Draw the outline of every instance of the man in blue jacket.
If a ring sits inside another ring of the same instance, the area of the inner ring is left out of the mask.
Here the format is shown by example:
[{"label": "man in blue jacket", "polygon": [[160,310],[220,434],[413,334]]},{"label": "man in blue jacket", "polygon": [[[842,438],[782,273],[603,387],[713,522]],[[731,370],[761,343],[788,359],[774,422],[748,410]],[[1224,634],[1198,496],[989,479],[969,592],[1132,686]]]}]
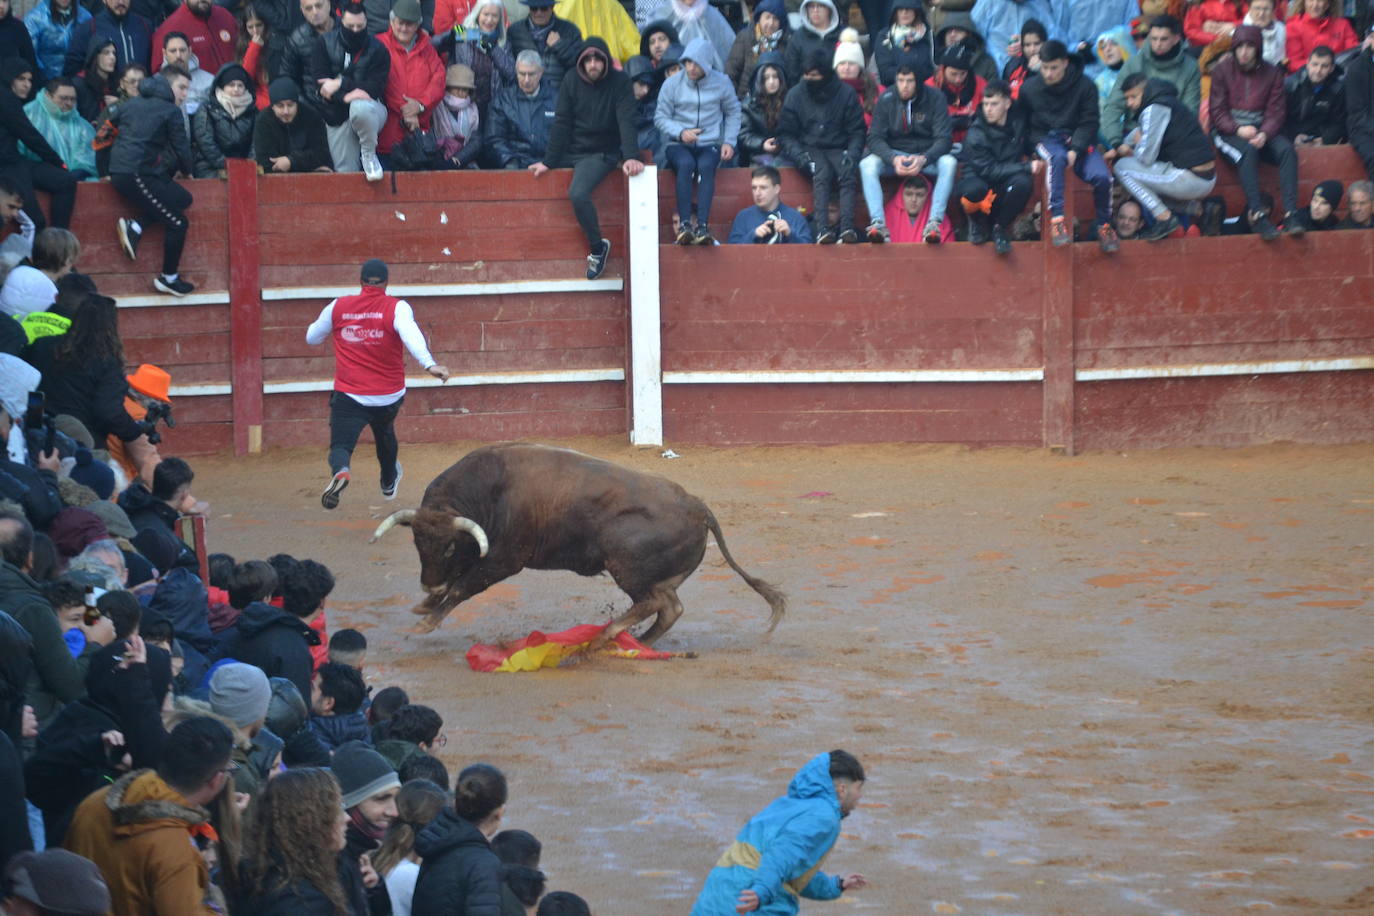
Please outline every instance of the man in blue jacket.
[{"label": "man in blue jacket", "polygon": [[789,916],[798,912],[799,898],[835,900],[845,891],[862,889],[868,882],[862,874],[832,875],[820,871],[820,864],[839,836],[841,820],[854,811],[863,791],[865,775],[860,761],[841,749],[816,755],[795,774],[784,797],[778,798],[746,824],[709,874],[691,916],[733,916],[737,913],[757,912],[771,916]]},{"label": "man in blue jacket", "polygon": [[814,240],[810,225],[799,211],[782,203],[780,198],[781,178],[779,171],[773,166],[756,166],[751,173],[751,189],[754,205],[743,210],[735,217],[728,238],[729,244],[811,244]]},{"label": "man in blue jacket", "polygon": [[515,65],[516,85],[508,87],[494,97],[489,109],[489,118],[483,125],[486,130],[485,142],[496,164],[502,169],[523,169],[544,157],[555,112],[556,92],[544,78],[545,70],[538,52],[528,49],[517,54]]},{"label": "man in blue jacket", "polygon": [[108,39],[115,43],[116,57],[115,73],[121,72],[127,64],[137,62],[149,67],[151,58],[152,24],[145,18],[130,11],[130,0],[104,0],[104,8],[94,13],[93,17],[77,26],[72,35],[65,58],[62,75],[75,76],[83,69],[93,39]]}]

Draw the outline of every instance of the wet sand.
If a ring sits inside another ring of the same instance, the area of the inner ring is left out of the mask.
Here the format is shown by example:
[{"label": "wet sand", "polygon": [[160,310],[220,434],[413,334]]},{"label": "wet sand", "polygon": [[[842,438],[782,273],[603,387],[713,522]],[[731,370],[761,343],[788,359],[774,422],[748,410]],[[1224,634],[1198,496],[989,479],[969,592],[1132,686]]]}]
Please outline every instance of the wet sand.
[{"label": "wet sand", "polygon": [[872,886],[834,903],[804,903],[803,912],[1066,914],[1374,913],[1374,558],[1374,447],[1193,450],[1058,457],[1034,451],[909,446],[723,449],[680,447],[677,461],[608,438],[558,443],[673,478],[711,504],[739,564],[787,591],[791,609],[773,637],[762,639],[768,608],[709,548],[703,565],[679,592],[687,611],[658,647],[701,656],[655,663],[601,657],[535,674],[474,674],[462,659],[469,645],[604,621],[630,603],[608,578],[527,571],[458,608],[434,634],[413,634],[419,562],[404,528],[369,547],[370,529],[391,509],[417,505],[425,484],[472,445],[403,447],[406,476],[395,504],[379,499],[370,445],[360,447],[354,482],[333,514],[319,509],[324,449],[196,461],[198,495],[211,501],[210,547],[246,559],[283,551],[325,562],[339,578],[329,609],[330,627],[354,626],[369,635],[368,682],[400,685],[445,716],[449,769],[482,759],[500,766],[512,780],[505,825],[530,830],[544,842],[549,887],[582,893],[599,916],[686,914],[707,871],[747,817],[783,791],[792,773],[814,753],[840,746],[861,756],[871,780],[825,867],[868,874]]}]

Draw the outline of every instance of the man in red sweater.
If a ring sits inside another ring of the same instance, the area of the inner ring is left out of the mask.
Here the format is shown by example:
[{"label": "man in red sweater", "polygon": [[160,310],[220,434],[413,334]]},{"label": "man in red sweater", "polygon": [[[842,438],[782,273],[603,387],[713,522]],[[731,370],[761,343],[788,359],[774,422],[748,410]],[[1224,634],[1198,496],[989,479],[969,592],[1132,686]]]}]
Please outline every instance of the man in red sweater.
[{"label": "man in red sweater", "polygon": [[225,8],[215,4],[210,0],[186,0],[183,4],[165,20],[153,35],[153,48],[162,48],[166,34],[173,32],[183,32],[189,39],[191,53],[196,57],[200,69],[213,76],[224,64],[237,61],[236,50],[238,27],[235,16]]},{"label": "man in red sweater", "polygon": [[372,428],[381,474],[382,497],[393,500],[402,474],[394,425],[405,396],[404,350],[408,350],[429,374],[446,382],[449,369],[433,360],[408,302],[387,295],[388,266],[374,257],[361,266],[361,293],[332,300],[306,332],[307,344],[316,345],[333,336],[335,355],[335,384],[331,397],[329,461],[332,477],[321,497],[323,508],[333,510],[351,479],[349,464],[360,433],[366,425]]}]

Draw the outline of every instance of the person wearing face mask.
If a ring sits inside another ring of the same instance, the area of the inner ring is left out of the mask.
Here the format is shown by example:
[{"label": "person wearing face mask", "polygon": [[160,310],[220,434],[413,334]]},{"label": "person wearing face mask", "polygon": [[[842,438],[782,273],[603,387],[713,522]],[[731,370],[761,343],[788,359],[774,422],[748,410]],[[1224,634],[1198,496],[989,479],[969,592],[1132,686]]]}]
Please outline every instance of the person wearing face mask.
[{"label": "person wearing face mask", "polygon": [[[853,223],[858,186],[858,164],[865,138],[863,110],[853,89],[838,80],[833,68],[830,51],[818,47],[810,52],[803,65],[802,83],[789,90],[784,103],[777,138],[784,154],[812,179],[816,239],[818,244],[853,243],[859,241]],[[832,231],[826,222],[832,184],[839,184],[839,232]]]},{"label": "person wearing face mask", "polygon": [[379,41],[367,32],[365,8],[359,3],[353,2],[341,7],[339,26],[324,34],[316,44],[307,70],[305,99],[324,119],[333,167],[338,173],[363,171],[368,181],[379,181],[384,173],[376,155],[378,136],[386,121],[386,106],[382,103],[392,59]]},{"label": "person wearing face mask", "polygon": [[478,0],[464,22],[465,29],[460,39],[453,31],[436,39],[436,48],[448,61],[450,65],[460,64],[470,68],[474,84],[471,91],[472,100],[482,121],[487,121],[491,100],[498,94],[516,83],[513,57],[507,46],[504,18],[505,13],[501,0]]},{"label": "person wearing face mask", "polygon": [[482,119],[473,95],[475,82],[472,70],[463,64],[453,64],[446,71],[445,95],[440,105],[436,107],[432,123],[433,132],[443,159],[450,167],[459,169],[471,167],[483,150]]},{"label": "person wearing face mask", "polygon": [[192,143],[194,162],[194,176],[198,178],[223,177],[227,158],[250,158],[252,153],[253,133],[258,112],[254,104],[256,83],[241,64],[229,63],[222,68],[215,78],[210,98],[192,115]]}]

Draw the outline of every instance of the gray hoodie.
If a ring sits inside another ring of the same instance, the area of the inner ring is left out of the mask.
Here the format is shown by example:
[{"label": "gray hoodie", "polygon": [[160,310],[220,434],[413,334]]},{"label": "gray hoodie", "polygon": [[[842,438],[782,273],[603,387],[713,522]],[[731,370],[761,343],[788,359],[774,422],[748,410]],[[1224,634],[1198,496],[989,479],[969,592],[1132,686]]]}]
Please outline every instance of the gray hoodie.
[{"label": "gray hoodie", "polygon": [[696,38],[689,43],[682,58],[683,62],[694,61],[706,71],[700,80],[691,80],[685,67],[665,81],[659,93],[654,120],[655,125],[669,143],[677,142],[682,132],[691,128],[702,128],[696,146],[736,145],[741,122],[741,107],[730,79],[714,66],[715,56],[711,43],[703,38]]}]

